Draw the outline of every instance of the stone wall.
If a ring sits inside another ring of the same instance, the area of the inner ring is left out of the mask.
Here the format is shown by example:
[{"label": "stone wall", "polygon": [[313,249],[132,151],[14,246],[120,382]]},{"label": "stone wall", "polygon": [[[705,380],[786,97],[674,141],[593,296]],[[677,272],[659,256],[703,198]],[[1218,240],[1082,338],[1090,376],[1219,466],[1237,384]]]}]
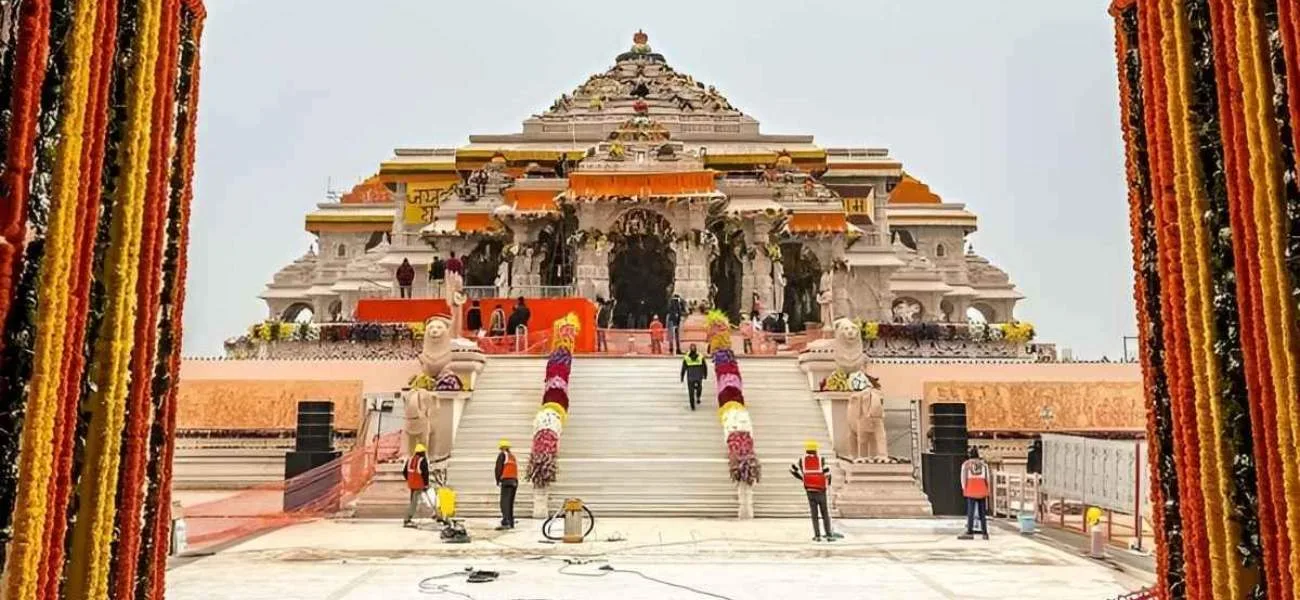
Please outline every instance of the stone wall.
[{"label": "stone wall", "polygon": [[[334,404],[334,427],[342,431],[356,431],[360,425],[363,411],[362,401],[363,383],[358,380],[327,381],[306,379],[261,380],[214,379],[181,379],[179,388],[177,430],[265,431],[270,430],[292,430],[296,427],[297,403],[303,400],[331,400]],[[285,373],[290,378],[295,373]]]}]

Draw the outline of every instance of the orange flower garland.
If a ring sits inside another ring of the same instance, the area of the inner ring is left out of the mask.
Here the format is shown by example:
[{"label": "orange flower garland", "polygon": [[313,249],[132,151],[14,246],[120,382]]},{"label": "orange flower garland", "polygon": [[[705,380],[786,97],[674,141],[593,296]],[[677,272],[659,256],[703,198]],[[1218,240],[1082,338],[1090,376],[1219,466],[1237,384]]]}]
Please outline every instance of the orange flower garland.
[{"label": "orange flower garland", "polygon": [[161,36],[154,76],[156,91],[153,97],[148,183],[145,192],[140,269],[136,287],[140,305],[136,315],[133,351],[130,365],[131,381],[127,397],[127,420],[122,442],[124,450],[117,514],[117,549],[112,573],[114,596],[124,598],[131,596],[135,590],[142,523],[138,516],[144,501],[145,485],[144,473],[148,457],[154,358],[158,329],[159,288],[162,276],[162,246],[168,200],[167,185],[167,165],[170,158],[173,118],[175,67],[178,39],[179,0],[163,0],[160,24]]},{"label": "orange flower garland", "polygon": [[86,116],[88,133],[81,162],[78,223],[73,260],[74,270],[70,282],[71,294],[66,339],[70,350],[64,353],[59,390],[59,412],[56,416],[54,440],[55,458],[50,481],[51,495],[55,500],[48,509],[45,530],[44,552],[38,589],[40,597],[53,598],[58,596],[65,549],[62,543],[67,530],[68,493],[70,488],[75,432],[85,360],[82,350],[88,315],[95,235],[99,220],[100,188],[97,184],[102,173],[108,109],[108,91],[111,81],[110,71],[116,37],[117,6],[115,0],[101,0],[96,22],[94,58],[90,73],[90,93]]},{"label": "orange flower garland", "polygon": [[[1300,191],[1294,182],[1300,135],[1294,127],[1300,108],[1298,0],[1116,0],[1110,11],[1116,20],[1126,145],[1142,359],[1148,397],[1155,502],[1167,508],[1155,514],[1161,547],[1157,558],[1163,598],[1297,598],[1300,587],[1300,467],[1296,456],[1300,439],[1300,332],[1294,300],[1300,271],[1283,260],[1295,261]],[[1132,90],[1135,70],[1141,70],[1140,90]],[[1140,62],[1130,51],[1136,36]]]}]

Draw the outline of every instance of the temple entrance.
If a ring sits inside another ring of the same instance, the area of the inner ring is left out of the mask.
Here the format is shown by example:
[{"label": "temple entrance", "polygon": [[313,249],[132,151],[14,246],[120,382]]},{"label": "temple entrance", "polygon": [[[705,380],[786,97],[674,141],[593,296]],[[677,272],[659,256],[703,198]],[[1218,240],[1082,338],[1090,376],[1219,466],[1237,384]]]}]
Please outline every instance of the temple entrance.
[{"label": "temple entrance", "polygon": [[465,266],[464,285],[468,287],[482,287],[494,285],[502,258],[503,242],[499,240],[486,240],[478,243],[474,250],[464,257],[463,261]]},{"label": "temple entrance", "polygon": [[568,241],[579,228],[576,212],[572,206],[567,205],[560,207],[560,217],[545,225],[537,238],[541,254],[541,265],[540,280],[542,286],[572,286],[574,279],[574,271],[575,249]]},{"label": "temple entrance", "polygon": [[803,331],[807,322],[819,322],[820,314],[816,299],[821,273],[821,268],[818,260],[812,251],[797,243],[786,243],[781,245],[785,280],[783,312],[787,315],[787,322],[791,331]]},{"label": "temple entrance", "polygon": [[748,310],[748,306],[742,298],[743,271],[744,233],[738,221],[722,218],[710,223],[709,230],[719,240],[717,253],[710,262],[710,279],[711,283],[710,298],[713,307],[725,312],[733,323],[748,318],[748,314],[742,314],[742,310]]},{"label": "temple entrance", "polygon": [[643,329],[647,327],[653,315],[658,315],[663,319],[673,287],[676,261],[672,246],[673,234],[671,226],[663,216],[653,211],[637,208],[624,213],[615,224],[610,234],[613,245],[609,267],[611,296],[617,301],[614,312],[615,327]]}]

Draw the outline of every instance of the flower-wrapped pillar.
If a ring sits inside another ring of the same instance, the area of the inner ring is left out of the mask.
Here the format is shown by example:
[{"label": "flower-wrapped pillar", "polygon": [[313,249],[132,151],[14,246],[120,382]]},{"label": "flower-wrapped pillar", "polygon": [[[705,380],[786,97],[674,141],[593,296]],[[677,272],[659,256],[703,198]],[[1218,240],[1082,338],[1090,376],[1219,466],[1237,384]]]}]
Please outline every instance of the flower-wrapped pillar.
[{"label": "flower-wrapped pillar", "polygon": [[1296,178],[1300,144],[1300,4],[1293,0],[1116,0],[1112,5],[1117,57],[1140,348],[1146,398],[1160,598],[1172,599],[1294,599],[1300,596],[1300,397],[1300,331],[1295,300],[1300,294],[1300,188]]},{"label": "flower-wrapped pillar", "polygon": [[171,527],[171,469],[196,123],[199,40],[205,13],[200,1],[27,0],[0,5],[6,38],[0,56],[0,304],[0,430],[0,539],[1,597],[16,600],[40,598],[162,598]]},{"label": "flower-wrapped pillar", "polygon": [[715,310],[707,315],[708,335],[708,348],[713,360],[717,391],[718,413],[722,426],[727,452],[731,479],[737,486],[739,505],[739,518],[748,519],[753,517],[752,486],[761,480],[761,465],[754,450],[753,423],[745,404],[740,370],[731,344],[730,323],[725,313]]},{"label": "flower-wrapped pillar", "polygon": [[526,478],[534,486],[533,501],[533,518],[545,518],[547,514],[550,485],[556,481],[558,474],[558,461],[559,439],[569,411],[568,385],[573,361],[573,350],[580,324],[576,316],[571,313],[553,323],[552,350],[547,360],[542,404],[535,416],[531,451],[527,467]]}]

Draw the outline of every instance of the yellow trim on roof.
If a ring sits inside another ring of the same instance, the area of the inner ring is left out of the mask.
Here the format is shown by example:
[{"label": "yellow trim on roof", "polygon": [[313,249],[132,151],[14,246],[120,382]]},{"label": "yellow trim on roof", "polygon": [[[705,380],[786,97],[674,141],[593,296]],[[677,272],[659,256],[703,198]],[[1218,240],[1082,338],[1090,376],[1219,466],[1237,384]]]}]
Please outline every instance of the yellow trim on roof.
[{"label": "yellow trim on roof", "polygon": [[586,156],[586,150],[538,150],[458,149],[455,156],[457,161],[481,159],[490,159],[498,153],[503,154],[508,161],[556,161],[565,155],[571,160],[578,160]]},{"label": "yellow trim on roof", "polygon": [[308,224],[319,223],[392,223],[393,219],[393,215],[379,215],[375,214],[367,215],[349,215],[345,214],[333,215],[310,214],[305,217]]},{"label": "yellow trim on roof", "polygon": [[454,162],[450,161],[426,162],[387,161],[381,163],[379,174],[384,175],[441,172],[452,172],[456,171],[456,166]]}]

